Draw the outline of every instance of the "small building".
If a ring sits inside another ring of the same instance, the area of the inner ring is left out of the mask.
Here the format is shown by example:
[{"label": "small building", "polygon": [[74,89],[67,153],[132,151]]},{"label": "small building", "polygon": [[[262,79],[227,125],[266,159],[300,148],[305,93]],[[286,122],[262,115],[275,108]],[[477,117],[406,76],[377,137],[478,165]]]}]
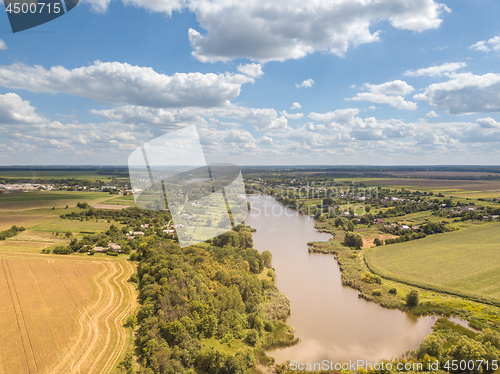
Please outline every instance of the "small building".
[{"label": "small building", "polygon": [[121,251],[121,246],[116,243],[109,243],[108,247],[110,247],[108,248],[114,252],[115,252],[119,253],[123,251]]},{"label": "small building", "polygon": [[384,219],[382,218],[378,218],[374,220],[374,224],[382,224],[384,223]]},{"label": "small building", "polygon": [[144,235],[144,232],[140,231],[134,231],[132,234],[135,236],[140,235]]},{"label": "small building", "polygon": [[94,251],[100,253],[107,252],[107,248],[105,248],[102,246],[96,246],[92,249],[94,249]]}]

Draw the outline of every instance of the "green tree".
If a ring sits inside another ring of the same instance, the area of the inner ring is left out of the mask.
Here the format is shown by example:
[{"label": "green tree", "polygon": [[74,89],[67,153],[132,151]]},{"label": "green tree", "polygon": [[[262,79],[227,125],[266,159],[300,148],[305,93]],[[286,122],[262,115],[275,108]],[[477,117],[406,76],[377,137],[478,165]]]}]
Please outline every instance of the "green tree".
[{"label": "green tree", "polygon": [[136,315],[132,315],[128,317],[127,316],[126,322],[126,326],[131,328],[134,329],[137,323],[137,319]]},{"label": "green tree", "polygon": [[418,306],[419,302],[419,295],[417,290],[413,290],[409,292],[406,297],[406,305],[411,308]]},{"label": "green tree", "polygon": [[344,244],[347,246],[351,247],[360,248],[363,246],[362,237],[358,234],[351,232],[346,232],[344,239]]},{"label": "green tree", "polygon": [[267,268],[271,268],[272,266],[272,254],[271,252],[266,250],[262,252],[262,258],[264,262],[264,264]]},{"label": "green tree", "polygon": [[439,337],[433,334],[431,334],[424,339],[420,344],[417,354],[418,358],[422,358],[427,354],[439,360],[441,357],[444,341]]}]

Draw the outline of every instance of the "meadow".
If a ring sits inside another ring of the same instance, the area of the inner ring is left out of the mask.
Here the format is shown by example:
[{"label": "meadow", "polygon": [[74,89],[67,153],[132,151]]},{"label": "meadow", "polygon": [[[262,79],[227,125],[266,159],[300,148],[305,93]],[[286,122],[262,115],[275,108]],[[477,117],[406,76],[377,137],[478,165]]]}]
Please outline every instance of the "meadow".
[{"label": "meadow", "polygon": [[110,196],[109,194],[101,192],[88,192],[66,191],[37,191],[33,192],[0,194],[0,212],[5,211],[13,211],[37,209],[50,208],[59,208],[67,206],[75,207],[78,202],[88,202],[89,204],[98,202],[101,200],[108,200]]},{"label": "meadow", "polygon": [[500,252],[497,247],[500,242],[500,223],[493,222],[466,226],[457,231],[433,235],[423,239],[371,248],[364,251],[364,258],[370,270],[382,277],[427,289],[443,292],[479,301],[500,305],[500,284],[497,279],[500,271]]},{"label": "meadow", "polygon": [[104,171],[101,172],[89,170],[39,170],[33,169],[31,170],[0,170],[0,179],[5,178],[22,179],[26,180],[37,179],[43,180],[64,179],[69,179],[67,178],[91,181],[95,181],[99,180],[105,182],[110,180],[117,175],[113,174],[109,174]]}]

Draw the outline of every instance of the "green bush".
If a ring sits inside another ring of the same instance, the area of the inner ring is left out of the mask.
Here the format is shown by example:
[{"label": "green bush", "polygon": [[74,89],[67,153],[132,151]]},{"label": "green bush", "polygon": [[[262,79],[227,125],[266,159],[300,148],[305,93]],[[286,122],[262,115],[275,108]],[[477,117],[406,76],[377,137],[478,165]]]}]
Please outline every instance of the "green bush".
[{"label": "green bush", "polygon": [[382,291],[380,289],[376,289],[372,291],[372,295],[375,296],[380,296],[382,295]]},{"label": "green bush", "polygon": [[397,295],[397,289],[395,288],[391,288],[389,291],[390,294]]},{"label": "green bush", "polygon": [[126,324],[124,324],[128,327],[131,327],[133,330],[137,324],[137,317],[134,315],[130,315],[132,316],[127,317],[126,322]]},{"label": "green bush", "polygon": [[67,247],[60,245],[61,246],[57,246],[53,249],[53,253],[58,254],[62,254],[64,255],[69,254],[74,252],[68,247]]},{"label": "green bush", "polygon": [[406,297],[406,305],[411,308],[416,307],[418,306],[419,302],[419,296],[418,291],[414,290],[413,290],[409,292]]},{"label": "green bush", "polygon": [[246,335],[245,339],[248,344],[252,346],[256,346],[258,344],[259,340],[259,333],[255,330],[251,329],[253,330],[248,331],[248,332]]},{"label": "green bush", "polygon": [[365,273],[361,275],[361,280],[367,283],[380,284],[382,284],[382,282],[381,278],[377,275],[369,272],[365,272]]},{"label": "green bush", "polygon": [[130,277],[128,281],[131,282],[135,283],[139,283],[139,277],[137,273],[133,273]]},{"label": "green bush", "polygon": [[274,329],[274,324],[270,321],[266,321],[264,327],[265,331],[272,332]]}]

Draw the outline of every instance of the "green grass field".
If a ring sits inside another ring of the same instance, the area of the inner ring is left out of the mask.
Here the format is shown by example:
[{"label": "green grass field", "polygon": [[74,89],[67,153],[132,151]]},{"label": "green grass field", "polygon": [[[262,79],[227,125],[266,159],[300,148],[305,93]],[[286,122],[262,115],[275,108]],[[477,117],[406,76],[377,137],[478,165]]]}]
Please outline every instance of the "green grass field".
[{"label": "green grass field", "polygon": [[15,211],[24,210],[49,208],[54,207],[59,208],[67,206],[74,207],[79,202],[84,202],[93,203],[101,199],[104,200],[109,199],[110,195],[102,192],[89,192],[67,191],[34,191],[36,192],[31,192],[4,194],[0,195],[0,211],[6,210],[10,211],[15,210]]},{"label": "green grass field", "polygon": [[53,218],[49,218],[38,224],[33,226],[29,226],[28,229],[32,231],[39,231],[52,232],[65,233],[69,231],[73,233],[86,232],[98,232],[108,230],[111,224],[106,221],[102,219],[97,222],[94,220],[85,221],[73,220],[65,219],[67,220],[60,219],[58,216]]},{"label": "green grass field", "polygon": [[0,202],[19,201],[30,201],[53,200],[65,200],[82,199],[89,200],[97,199],[110,196],[102,192],[87,192],[65,191],[37,191],[33,192],[29,192],[10,194],[0,195]]},{"label": "green grass field", "polygon": [[364,257],[369,268],[375,273],[386,278],[421,287],[462,296],[480,301],[491,302],[500,305],[500,284],[499,280],[500,268],[500,223],[495,222],[468,226],[458,231],[435,235],[422,239],[398,244],[394,244],[371,248],[365,251]]},{"label": "green grass field", "polygon": [[61,170],[4,170],[0,172],[0,178],[11,178],[34,179],[66,179],[71,178],[83,180],[100,180],[104,182],[109,181],[113,177],[121,179],[115,175],[105,174],[99,174],[96,172],[91,171]]}]

